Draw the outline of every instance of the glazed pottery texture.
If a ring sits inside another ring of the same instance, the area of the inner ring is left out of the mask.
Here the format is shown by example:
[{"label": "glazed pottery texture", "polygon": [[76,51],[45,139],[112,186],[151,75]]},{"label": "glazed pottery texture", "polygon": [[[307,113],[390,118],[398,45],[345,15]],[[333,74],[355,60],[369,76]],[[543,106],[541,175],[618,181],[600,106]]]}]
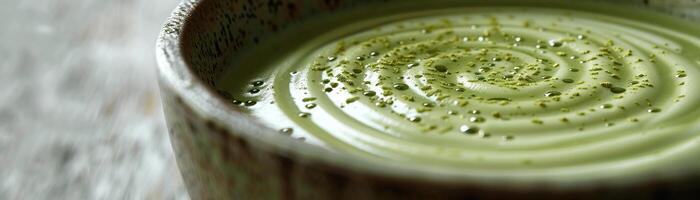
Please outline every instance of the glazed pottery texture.
[{"label": "glazed pottery texture", "polygon": [[[215,90],[217,81],[229,67],[244,67],[225,64],[225,57],[252,47],[276,33],[302,21],[323,16],[361,5],[381,3],[386,1],[297,0],[243,1],[208,0],[184,1],[175,11],[164,27],[158,43],[157,51],[163,104],[173,147],[190,195],[194,199],[491,199],[514,198],[550,199],[629,198],[642,199],[691,197],[698,188],[698,179],[694,176],[655,179],[650,181],[621,184],[591,183],[574,187],[546,183],[536,184],[526,184],[504,181],[476,182],[464,177],[452,177],[439,172],[428,172],[390,163],[370,162],[352,156],[329,151],[288,137],[266,127],[232,106]],[[623,3],[647,7],[691,19],[697,19],[693,1],[675,1],[671,3],[660,1],[619,1]]]}]

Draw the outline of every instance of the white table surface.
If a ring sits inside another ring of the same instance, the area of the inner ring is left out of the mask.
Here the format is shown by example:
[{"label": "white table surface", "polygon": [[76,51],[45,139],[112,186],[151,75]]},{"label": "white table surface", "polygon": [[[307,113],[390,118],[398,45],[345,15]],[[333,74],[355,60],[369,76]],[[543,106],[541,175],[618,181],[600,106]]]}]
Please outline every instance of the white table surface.
[{"label": "white table surface", "polygon": [[0,200],[39,199],[188,199],[175,163],[165,127],[155,76],[154,44],[160,27],[179,0],[0,0]]}]

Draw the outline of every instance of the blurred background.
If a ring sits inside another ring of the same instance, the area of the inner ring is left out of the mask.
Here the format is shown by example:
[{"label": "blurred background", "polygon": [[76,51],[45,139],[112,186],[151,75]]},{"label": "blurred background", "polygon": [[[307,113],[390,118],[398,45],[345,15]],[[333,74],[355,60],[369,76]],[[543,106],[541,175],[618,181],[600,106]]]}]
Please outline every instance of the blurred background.
[{"label": "blurred background", "polygon": [[164,123],[157,86],[154,48],[159,29],[179,0],[0,0],[0,200],[31,199],[187,199],[187,195],[175,163]]},{"label": "blurred background", "polygon": [[[0,200],[53,199],[188,199],[171,150],[163,117],[156,80],[155,43],[160,27],[180,0],[0,0]],[[652,1],[652,4],[662,9],[668,8],[683,15],[697,17],[698,4],[693,0]]]}]

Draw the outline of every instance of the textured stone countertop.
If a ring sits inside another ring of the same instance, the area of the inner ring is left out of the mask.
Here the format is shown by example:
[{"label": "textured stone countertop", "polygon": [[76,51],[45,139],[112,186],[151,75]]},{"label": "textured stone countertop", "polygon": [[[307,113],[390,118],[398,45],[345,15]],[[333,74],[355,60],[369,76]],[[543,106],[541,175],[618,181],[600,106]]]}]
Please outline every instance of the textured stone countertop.
[{"label": "textured stone countertop", "polygon": [[165,127],[157,86],[154,47],[159,28],[179,1],[173,0],[0,0],[0,200],[37,199],[188,199],[175,163]]}]

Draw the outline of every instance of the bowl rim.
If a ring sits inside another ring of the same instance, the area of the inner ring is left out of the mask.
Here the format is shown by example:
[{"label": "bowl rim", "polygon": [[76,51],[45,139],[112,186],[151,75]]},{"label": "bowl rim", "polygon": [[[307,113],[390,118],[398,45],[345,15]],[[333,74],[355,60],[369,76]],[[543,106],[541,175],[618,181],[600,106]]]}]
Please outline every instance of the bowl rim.
[{"label": "bowl rim", "polygon": [[319,146],[306,143],[281,134],[250,116],[233,108],[219,95],[193,72],[183,57],[181,42],[183,30],[187,27],[189,17],[197,11],[198,5],[214,0],[183,0],[174,10],[162,28],[156,43],[156,55],[159,83],[161,88],[167,86],[175,93],[196,110],[205,118],[213,121],[229,130],[237,130],[227,132],[243,138],[258,148],[275,152],[281,155],[286,155],[297,161],[308,163],[318,163],[333,167],[337,171],[347,171],[355,173],[396,180],[404,180],[422,183],[445,184],[453,186],[466,186],[480,188],[498,187],[500,189],[523,189],[528,190],[534,188],[552,188],[568,190],[577,190],[598,188],[602,186],[616,186],[629,184],[634,181],[628,181],[592,179],[568,184],[562,184],[558,181],[547,182],[543,179],[525,179],[506,176],[493,177],[462,173],[452,173],[445,170],[429,170],[409,165],[402,165],[396,162],[384,162],[355,155],[333,151]]},{"label": "bowl rim", "polygon": [[188,19],[202,2],[207,2],[212,0],[184,0],[175,8],[170,17],[163,26],[156,42],[156,57],[159,83],[160,87],[168,86],[174,92],[181,96],[183,100],[206,117],[229,130],[236,130],[235,133],[227,132],[241,137],[260,148],[273,151],[282,155],[287,155],[302,162],[315,162],[334,167],[338,170],[351,171],[357,173],[389,178],[448,184],[462,183],[467,184],[474,184],[473,180],[460,178],[450,174],[407,167],[389,162],[383,162],[328,150],[322,147],[306,143],[281,134],[270,127],[264,125],[250,116],[235,109],[231,106],[209,86],[196,76],[183,57],[181,44],[182,32],[186,27]]}]

